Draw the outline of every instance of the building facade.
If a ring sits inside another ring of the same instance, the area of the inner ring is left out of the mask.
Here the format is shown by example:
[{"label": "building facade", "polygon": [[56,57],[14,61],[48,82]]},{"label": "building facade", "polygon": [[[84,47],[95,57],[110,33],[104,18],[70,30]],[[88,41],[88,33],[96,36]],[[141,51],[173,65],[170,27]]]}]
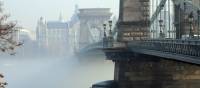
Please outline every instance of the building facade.
[{"label": "building facade", "polygon": [[47,47],[48,46],[47,33],[47,27],[45,19],[42,17],[38,20],[37,24],[36,33],[36,38],[39,46],[42,47]]},{"label": "building facade", "polygon": [[38,42],[40,48],[41,46],[41,49],[46,49],[47,53],[47,54],[55,56],[65,56],[67,54],[68,50],[67,48],[69,47],[68,44],[68,35],[69,31],[68,28],[68,24],[67,22],[63,22],[60,18],[58,21],[47,21],[42,18],[40,18],[40,20],[38,22],[36,33],[36,38]]}]

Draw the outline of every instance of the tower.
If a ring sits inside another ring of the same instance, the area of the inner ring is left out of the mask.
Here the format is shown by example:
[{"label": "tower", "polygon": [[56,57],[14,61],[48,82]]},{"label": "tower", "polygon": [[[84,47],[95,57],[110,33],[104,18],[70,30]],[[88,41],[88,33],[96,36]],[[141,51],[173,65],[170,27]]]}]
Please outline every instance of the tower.
[{"label": "tower", "polygon": [[61,12],[60,11],[59,17],[59,21],[62,22],[63,22],[63,17]]}]

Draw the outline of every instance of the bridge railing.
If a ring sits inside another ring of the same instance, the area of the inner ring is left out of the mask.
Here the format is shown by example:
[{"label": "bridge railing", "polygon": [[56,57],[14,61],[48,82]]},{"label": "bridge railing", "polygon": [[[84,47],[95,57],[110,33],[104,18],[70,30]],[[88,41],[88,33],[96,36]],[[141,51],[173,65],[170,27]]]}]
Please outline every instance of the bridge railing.
[{"label": "bridge railing", "polygon": [[135,41],[128,43],[128,46],[131,48],[141,49],[154,50],[159,51],[172,53],[177,54],[181,54],[186,55],[199,57],[200,55],[200,40],[172,40],[168,39],[170,40],[149,40]]},{"label": "bridge railing", "polygon": [[108,38],[104,38],[103,41],[103,48],[122,48],[126,47],[126,44],[122,42],[118,42],[116,41],[112,38],[106,37]]}]

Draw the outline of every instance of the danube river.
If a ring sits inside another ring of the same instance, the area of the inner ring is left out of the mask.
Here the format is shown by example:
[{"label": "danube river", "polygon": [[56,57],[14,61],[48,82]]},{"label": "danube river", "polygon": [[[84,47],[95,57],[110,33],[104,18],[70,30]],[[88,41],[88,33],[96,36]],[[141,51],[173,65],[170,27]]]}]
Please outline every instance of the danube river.
[{"label": "danube river", "polygon": [[[62,57],[63,58],[59,57],[52,58],[48,57],[44,58],[31,58],[31,57],[24,59],[19,58],[12,56],[14,57],[6,58],[0,58],[0,72],[4,74],[5,75],[5,79],[8,83],[9,84],[5,87],[8,88],[88,88],[94,83],[101,82],[99,81],[111,80],[113,79],[114,69],[114,63],[110,61],[106,61],[104,56],[101,56],[97,58],[92,57],[94,60],[90,60],[86,58],[81,58],[81,59],[74,56]],[[96,59],[102,59],[100,60],[95,60]]]}]

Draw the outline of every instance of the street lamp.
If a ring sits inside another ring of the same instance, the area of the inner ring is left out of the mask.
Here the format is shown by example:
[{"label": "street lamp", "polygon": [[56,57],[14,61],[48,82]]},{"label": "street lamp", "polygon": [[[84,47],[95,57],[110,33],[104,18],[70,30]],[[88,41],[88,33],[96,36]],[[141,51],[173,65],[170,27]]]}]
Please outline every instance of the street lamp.
[{"label": "street lamp", "polygon": [[189,38],[193,38],[193,34],[192,30],[193,30],[192,24],[194,20],[193,13],[192,11],[189,16],[189,20],[188,18],[190,26],[189,37]]},{"label": "street lamp", "polygon": [[107,47],[105,48],[111,47],[109,48],[113,47],[113,43],[114,39],[112,35],[112,21],[108,21],[109,29],[109,34],[107,37],[106,32],[107,24],[103,24],[104,32],[103,43],[103,47]]},{"label": "street lamp", "polygon": [[109,31],[109,35],[112,36],[112,21],[110,21],[112,20],[108,21],[110,29]]},{"label": "street lamp", "polygon": [[200,10],[197,11],[198,15],[198,38],[199,40],[200,30]]},{"label": "street lamp", "polygon": [[113,39],[114,41],[112,34],[112,21],[110,21],[112,20],[108,21],[110,29],[109,30],[109,38],[108,36],[109,43],[109,47],[113,47]]},{"label": "street lamp", "polygon": [[159,20],[160,28],[160,37],[163,38],[164,38],[164,35],[162,30],[163,24],[163,20]]},{"label": "street lamp", "polygon": [[106,24],[103,24],[104,32],[104,37],[106,37]]},{"label": "street lamp", "polygon": [[106,24],[103,24],[104,33],[103,42],[103,47],[107,47],[107,41],[106,28]]}]

